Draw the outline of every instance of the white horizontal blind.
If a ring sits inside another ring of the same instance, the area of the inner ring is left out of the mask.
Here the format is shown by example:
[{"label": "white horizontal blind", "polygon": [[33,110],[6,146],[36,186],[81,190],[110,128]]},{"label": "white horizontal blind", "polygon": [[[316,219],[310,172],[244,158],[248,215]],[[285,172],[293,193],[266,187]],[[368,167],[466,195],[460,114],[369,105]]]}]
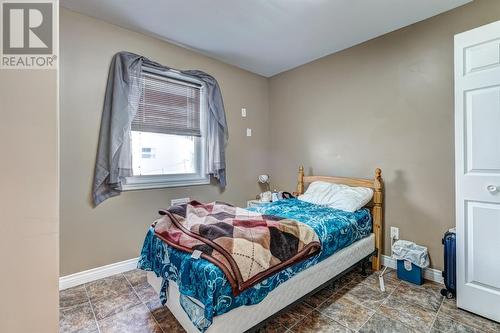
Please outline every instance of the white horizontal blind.
[{"label": "white horizontal blind", "polygon": [[137,113],[130,128],[134,131],[158,133],[171,134],[187,136],[201,136],[200,127],[200,87],[194,84],[185,82],[157,74],[143,71],[140,80],[142,88],[142,94]]}]

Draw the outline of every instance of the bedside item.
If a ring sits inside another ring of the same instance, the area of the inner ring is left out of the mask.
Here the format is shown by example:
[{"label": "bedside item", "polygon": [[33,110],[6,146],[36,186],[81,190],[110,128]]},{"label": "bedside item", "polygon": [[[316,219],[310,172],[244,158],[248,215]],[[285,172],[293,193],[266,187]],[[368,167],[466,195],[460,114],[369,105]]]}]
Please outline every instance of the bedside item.
[{"label": "bedside item", "polygon": [[267,191],[263,192],[259,195],[261,202],[271,202],[272,200],[272,193],[270,190],[270,179],[269,175],[265,174],[263,174],[258,176],[258,182],[262,184],[265,184],[267,188]]},{"label": "bedside item", "polygon": [[442,274],[444,279],[445,288],[441,289],[441,294],[449,299],[456,297],[456,234],[454,229],[447,231],[442,239],[442,243],[444,246],[444,269]]},{"label": "bedside item", "polygon": [[419,285],[423,284],[424,281],[423,276],[423,269],[429,266],[428,252],[426,247],[417,245],[413,242],[404,240],[398,240],[392,245],[393,258],[397,260],[397,275],[399,279]]},{"label": "bedside item", "polygon": [[279,191],[277,192],[273,192],[272,200],[273,202],[276,201],[287,199],[296,198],[289,192],[283,191]]},{"label": "bedside item", "polygon": [[258,182],[262,184],[266,184],[267,185],[267,189],[269,192],[270,188],[270,179],[269,175],[265,174],[263,174],[258,176]]},{"label": "bedside item", "polygon": [[262,192],[259,196],[260,202],[271,202],[272,200],[272,192],[270,191],[265,191],[267,192]]}]

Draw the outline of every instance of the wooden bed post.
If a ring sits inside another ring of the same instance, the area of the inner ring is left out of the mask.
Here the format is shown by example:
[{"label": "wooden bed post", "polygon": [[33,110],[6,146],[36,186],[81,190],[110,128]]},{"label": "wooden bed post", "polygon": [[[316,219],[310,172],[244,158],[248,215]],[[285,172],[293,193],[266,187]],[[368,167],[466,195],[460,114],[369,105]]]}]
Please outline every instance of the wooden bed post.
[{"label": "wooden bed post", "polygon": [[381,172],[382,172],[380,168],[375,169],[375,177],[373,186],[374,190],[372,215],[373,219],[373,231],[375,235],[375,246],[377,253],[372,260],[372,270],[381,270],[381,259],[383,248],[382,249],[383,231],[383,188]]},{"label": "wooden bed post", "polygon": [[300,195],[304,193],[304,167],[300,165],[299,169],[297,182],[297,186],[296,191],[297,195]]}]

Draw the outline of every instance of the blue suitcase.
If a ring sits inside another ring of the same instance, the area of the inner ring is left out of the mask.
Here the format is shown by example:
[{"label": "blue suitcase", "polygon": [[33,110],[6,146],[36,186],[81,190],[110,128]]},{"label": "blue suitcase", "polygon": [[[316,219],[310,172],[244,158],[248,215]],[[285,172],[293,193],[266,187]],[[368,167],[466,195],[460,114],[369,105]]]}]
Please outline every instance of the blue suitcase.
[{"label": "blue suitcase", "polygon": [[449,298],[454,298],[456,295],[456,232],[449,231],[445,233],[442,243],[444,246],[444,269],[442,274],[444,279],[445,288],[441,290],[441,294]]}]

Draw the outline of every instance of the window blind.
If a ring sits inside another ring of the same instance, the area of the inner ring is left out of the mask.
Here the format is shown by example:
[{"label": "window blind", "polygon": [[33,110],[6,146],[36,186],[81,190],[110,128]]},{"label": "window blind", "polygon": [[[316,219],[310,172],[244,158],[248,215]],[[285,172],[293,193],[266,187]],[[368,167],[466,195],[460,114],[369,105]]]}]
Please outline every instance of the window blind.
[{"label": "window blind", "polygon": [[186,136],[201,136],[200,125],[200,86],[149,72],[143,71],[140,80],[141,80],[142,92],[137,113],[130,128],[134,131],[148,132],[181,135]]}]

